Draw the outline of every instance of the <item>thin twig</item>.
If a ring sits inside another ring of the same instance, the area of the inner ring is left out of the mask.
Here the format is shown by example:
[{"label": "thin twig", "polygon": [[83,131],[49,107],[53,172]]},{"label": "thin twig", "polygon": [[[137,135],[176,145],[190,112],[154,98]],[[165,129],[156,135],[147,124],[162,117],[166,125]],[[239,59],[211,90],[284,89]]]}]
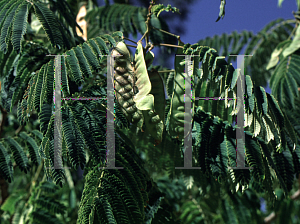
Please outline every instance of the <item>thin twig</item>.
[{"label": "thin twig", "polygon": [[137,44],[138,43],[126,37],[123,37],[123,39],[127,40],[133,43]]},{"label": "thin twig", "polygon": [[292,36],[293,36],[295,31],[296,31],[298,24],[297,22],[294,28],[290,34],[288,38],[288,40],[290,40]]},{"label": "thin twig", "polygon": [[163,32],[167,34],[175,37],[182,43],[184,43],[180,40],[180,36],[178,35],[176,35],[161,29],[159,29],[153,26],[150,27],[155,28],[153,29],[157,30],[161,32]]},{"label": "thin twig", "polygon": [[296,199],[300,198],[300,189],[298,190],[290,197],[292,200],[296,200]]},{"label": "thin twig", "polygon": [[[42,160],[40,165],[39,165],[37,169],[34,177],[32,181],[31,180],[30,188],[28,194],[28,199],[32,193],[32,190],[33,188],[36,184],[38,178],[41,171],[44,166],[44,160]],[[28,204],[28,200],[25,205],[25,208]],[[44,176],[45,178],[45,173]]]},{"label": "thin twig", "polygon": [[183,46],[176,45],[166,44],[154,44],[154,46],[165,46],[179,48],[183,48]]},{"label": "thin twig", "polygon": [[18,134],[22,129],[24,126],[22,125],[21,124],[15,132],[15,135],[19,135]]},{"label": "thin twig", "polygon": [[31,181],[32,183],[30,187],[29,193],[31,194],[32,190],[32,189],[36,184],[38,178],[41,171],[44,166],[43,164],[44,160],[42,160],[36,171],[35,175],[32,181]]},{"label": "thin twig", "polygon": [[153,5],[155,5],[155,1],[157,0],[152,0],[150,3],[148,10],[147,19],[145,22],[146,26],[146,31],[143,35],[141,39],[138,41],[141,42],[144,38],[145,36],[146,42],[146,48],[149,47],[150,47],[149,44],[149,33],[151,29],[150,22],[150,21],[152,14],[151,10]]},{"label": "thin twig", "polygon": [[264,217],[264,222],[267,223],[269,223],[273,221],[277,216],[275,213],[276,212],[272,212],[270,215],[265,218]]},{"label": "thin twig", "polygon": [[133,45],[127,44],[125,45],[128,46],[136,48],[138,47]]}]

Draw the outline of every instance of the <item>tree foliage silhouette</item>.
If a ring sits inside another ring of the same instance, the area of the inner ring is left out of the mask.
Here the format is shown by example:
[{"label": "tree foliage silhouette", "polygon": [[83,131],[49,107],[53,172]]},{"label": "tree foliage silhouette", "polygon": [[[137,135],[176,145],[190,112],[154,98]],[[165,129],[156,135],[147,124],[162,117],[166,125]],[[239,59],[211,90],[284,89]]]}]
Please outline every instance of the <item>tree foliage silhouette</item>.
[{"label": "tree foliage silhouette", "polygon": [[[296,223],[300,220],[295,214],[299,213],[300,182],[295,181],[300,174],[299,121],[300,52],[299,47],[299,12],[294,13],[295,20],[274,20],[256,35],[248,31],[211,37],[194,44],[185,43],[179,36],[171,33],[167,21],[161,16],[167,12],[181,13],[180,7],[157,3],[153,0],[145,6],[132,5],[130,1],[116,1],[99,7],[95,1],[83,2],[70,6],[70,1],[2,0],[0,4],[0,72],[1,84],[0,107],[1,111],[0,144],[1,223],[200,223],[264,223],[276,219],[277,223],[287,222]],[[240,70],[235,68],[220,55],[239,54],[245,45],[253,57],[245,62],[245,161],[246,166],[253,169],[228,169],[236,166],[236,132],[244,131],[236,125],[232,125],[242,105],[228,98],[239,98],[237,91]],[[62,124],[62,164],[72,169],[55,169],[54,129],[55,119],[53,95],[55,84],[55,59],[45,55],[63,55],[61,59],[61,89],[63,98],[100,98],[96,100],[62,100],[61,106]],[[114,55],[115,107],[112,112],[107,106],[107,58],[108,54]],[[174,48],[177,56],[173,55],[175,69],[153,64],[155,47]],[[191,107],[191,124],[185,122],[185,102],[186,66],[190,67],[192,92]],[[87,41],[76,32],[76,28],[83,31],[76,22],[76,13],[84,3],[87,8]],[[184,142],[187,136],[191,137],[193,147],[192,166],[202,169],[174,169],[183,166],[185,149]],[[102,169],[108,165],[107,141],[115,138],[115,166],[124,169]],[[113,136],[107,134],[107,113],[114,114],[115,132]],[[266,93],[257,80],[269,80],[273,95]],[[269,216],[260,210],[260,198],[266,198]],[[225,18],[225,1],[221,0],[219,17]],[[136,35],[141,34],[142,38],[136,41],[129,39],[129,34]],[[198,100],[193,97],[213,97],[219,100]],[[192,126],[189,133],[183,132],[188,125]],[[180,55],[190,56],[191,61]]]}]

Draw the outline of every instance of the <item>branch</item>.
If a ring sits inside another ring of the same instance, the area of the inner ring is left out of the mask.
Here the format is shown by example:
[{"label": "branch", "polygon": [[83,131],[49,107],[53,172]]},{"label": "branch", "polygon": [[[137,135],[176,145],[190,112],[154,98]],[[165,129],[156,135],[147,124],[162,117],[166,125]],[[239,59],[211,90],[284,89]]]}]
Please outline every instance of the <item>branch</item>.
[{"label": "branch", "polygon": [[271,214],[264,219],[264,223],[270,223],[278,216],[274,213],[276,212],[272,212]]},{"label": "branch", "polygon": [[15,135],[18,135],[20,131],[21,131],[24,126],[22,125],[21,124],[15,132]]},{"label": "branch", "polygon": [[136,48],[138,47],[133,45],[127,44],[125,45],[127,46]]},{"label": "branch", "polygon": [[166,44],[154,44],[154,46],[165,46],[179,48],[183,48],[183,46],[176,45]]},{"label": "branch", "polygon": [[155,5],[155,1],[157,0],[152,0],[150,3],[150,5],[148,9],[147,20],[145,21],[146,27],[147,28],[146,31],[142,37],[139,41],[140,42],[142,41],[145,36],[146,39],[146,46],[148,46],[149,40],[149,33],[151,29],[150,22],[151,17],[152,13],[151,10],[153,5]]},{"label": "branch", "polygon": [[290,198],[293,200],[299,199],[300,197],[300,189],[296,191]]},{"label": "branch", "polygon": [[179,42],[184,43],[180,40],[180,36],[178,35],[176,35],[161,29],[159,29],[153,26],[151,26],[153,29],[154,27],[154,29],[167,34],[173,36],[177,38]]},{"label": "branch", "polygon": [[126,37],[123,37],[123,39],[127,40],[133,43],[138,44],[136,42]]}]

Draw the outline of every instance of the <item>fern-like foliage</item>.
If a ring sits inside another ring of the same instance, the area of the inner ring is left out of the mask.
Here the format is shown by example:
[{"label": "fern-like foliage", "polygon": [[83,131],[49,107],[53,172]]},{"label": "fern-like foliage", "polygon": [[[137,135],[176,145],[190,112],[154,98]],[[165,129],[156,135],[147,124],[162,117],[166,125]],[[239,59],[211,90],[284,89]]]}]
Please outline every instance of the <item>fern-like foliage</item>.
[{"label": "fern-like foliage", "polygon": [[298,27],[293,40],[288,39],[279,43],[272,53],[267,69],[270,69],[276,66],[273,72],[270,82],[270,86],[274,95],[278,100],[279,106],[284,109],[284,116],[286,127],[286,131],[290,134],[287,138],[287,145],[291,151],[293,160],[295,163],[295,173],[298,174],[299,172],[299,164],[297,151],[299,139],[300,138],[299,119],[297,119],[297,115],[299,111],[299,92],[300,80],[299,76],[300,72],[298,65],[300,61],[299,47],[296,47],[299,40],[300,33],[300,29]]},{"label": "fern-like foliage", "polygon": [[0,68],[2,68],[0,75],[3,77],[3,88],[1,88],[1,104],[7,111],[11,111],[12,107],[18,102],[26,87],[28,82],[34,75],[36,70],[40,69],[44,63],[48,62],[50,59],[49,57],[45,57],[45,54],[49,54],[48,50],[39,44],[31,42],[22,42],[23,52],[18,54],[14,51],[11,44],[9,44],[8,51],[5,55],[0,51],[0,57],[4,60],[1,60],[0,64]]},{"label": "fern-like foliage", "polygon": [[[130,84],[131,99],[143,113],[147,130],[154,139],[161,136],[161,147],[165,147],[167,151],[174,151],[168,155],[171,161],[165,166],[169,169],[180,161],[180,151],[175,152],[172,142],[178,147],[183,139],[184,119],[184,104],[183,93],[185,81],[184,74],[185,60],[177,57],[175,61],[175,72],[164,77],[167,84],[167,92],[170,98],[165,109],[161,105],[166,102],[154,99],[164,98],[162,93],[153,87],[163,85],[162,77],[157,74],[155,70],[147,71],[155,56],[138,44],[133,64],[122,38],[123,32],[116,32],[111,35],[106,34],[92,39],[65,52],[68,56],[62,60],[62,89],[65,97],[97,96],[104,99],[97,102],[64,101],[62,108],[62,123],[63,161],[74,168],[80,167],[85,169],[86,182],[80,206],[78,223],[96,222],[105,223],[176,223],[168,204],[152,182],[134,151],[134,143],[119,130],[115,136],[116,142],[116,166],[124,168],[120,170],[101,170],[100,166],[106,166],[106,151],[105,147],[107,135],[104,128],[106,124],[105,113],[114,113],[106,108],[104,100],[106,96],[104,69],[106,61],[104,55],[109,54],[111,48],[124,56],[116,60],[115,68],[117,81],[121,83],[121,77],[126,77],[117,89],[121,94],[115,98],[119,101],[117,118],[122,126],[128,126],[127,108],[121,102],[126,84]],[[252,167],[252,170],[228,170],[228,166],[232,167],[236,165],[236,154],[235,131],[242,131],[230,125],[240,108],[235,105],[235,101],[228,102],[228,98],[236,98],[236,87],[239,76],[239,71],[217,54],[215,49],[197,44],[192,45],[180,43],[177,54],[192,55],[192,71],[194,97],[224,97],[225,101],[217,100],[213,101],[193,100],[192,126],[194,147],[193,164],[197,167],[201,167],[201,173],[212,176],[224,184],[229,179],[231,183],[231,189],[239,184],[246,186],[252,183],[259,184],[267,193],[271,200],[275,200],[272,180],[277,177],[286,195],[291,189],[295,173],[299,173],[299,147],[293,150],[285,145],[296,144],[294,134],[286,128],[287,121],[274,97],[266,93],[263,88],[253,84],[250,77],[246,75],[245,100],[246,122],[245,133],[246,165]],[[38,112],[42,137],[39,150],[32,139],[24,133],[19,135],[27,142],[32,161],[37,164],[43,159],[46,180],[52,180],[58,185],[63,186],[66,173],[61,169],[55,169],[53,97],[55,60],[51,59],[38,68],[35,74],[30,72],[26,58],[23,63],[16,64],[20,75],[13,77],[15,62],[6,62],[10,72],[6,75],[7,83],[13,83],[3,90],[2,98],[9,100],[6,106],[12,108],[22,90],[17,88],[19,82],[24,82],[28,85],[22,100],[18,105],[18,120],[25,125],[29,113],[34,109]],[[3,152],[0,158],[6,178],[12,178],[11,162],[8,154],[12,153],[15,161],[22,171],[27,172],[30,166],[27,157],[19,143],[14,138],[7,138],[1,149],[8,148],[8,153]],[[79,86],[96,78],[101,78],[90,88],[85,87],[82,92],[71,94],[69,82],[73,81]],[[54,202],[38,196],[33,202],[53,207],[54,213],[61,213]],[[36,208],[31,215],[32,219],[48,218],[55,221],[43,211]],[[166,118],[166,126],[170,136],[166,137],[168,133],[156,125],[158,116],[161,125]],[[188,171],[196,183],[200,182],[196,172]],[[249,214],[235,220],[244,221],[248,219]],[[232,196],[234,206],[238,205],[238,199]],[[133,72],[127,74],[131,65]],[[174,141],[169,137],[176,137],[180,138]],[[136,84],[137,92],[132,91]],[[194,182],[189,181],[190,188]],[[181,219],[188,219],[185,215]]]},{"label": "fern-like foliage", "polygon": [[[225,96],[225,101],[217,100],[209,102],[202,100],[196,106],[194,120],[194,124],[198,134],[193,136],[195,144],[194,150],[195,167],[201,167],[201,172],[208,173],[216,178],[227,177],[231,172],[231,178],[235,184],[239,183],[244,186],[250,183],[250,177],[253,176],[254,180],[263,185],[264,189],[268,192],[269,197],[274,200],[274,190],[271,185],[273,177],[271,170],[275,170],[276,175],[286,195],[291,189],[295,174],[299,173],[292,167],[298,167],[299,156],[298,158],[297,147],[295,153],[291,147],[287,147],[287,144],[297,144],[297,140],[293,132],[292,126],[287,124],[288,122],[275,99],[272,95],[266,93],[262,87],[258,87],[253,84],[250,77],[246,76],[245,112],[246,120],[245,134],[246,162],[254,170],[235,170],[228,172],[227,167],[236,167],[236,153],[235,132],[241,130],[231,126],[232,120],[230,119],[236,112],[239,108],[232,104],[227,108],[226,98],[231,91],[235,94],[235,90],[238,77],[238,72],[222,58],[218,56],[215,50],[197,44],[193,45],[186,44],[183,49],[183,53],[189,55],[193,55],[193,73],[194,83],[197,83],[195,96],[206,97],[214,97]],[[183,101],[173,97],[182,95],[177,93],[184,88],[176,88],[176,86],[183,86],[184,80],[176,77],[181,75],[182,67],[187,62],[183,59],[176,62],[175,71],[175,77],[171,76],[175,85],[169,85],[173,92],[170,111],[171,115],[180,122],[175,123],[170,119],[167,120],[167,125],[174,130],[180,130],[184,124],[183,116],[179,115],[185,110],[177,111],[181,106]],[[197,67],[198,61],[202,62],[201,71]],[[233,112],[229,116],[228,110]],[[168,81],[167,86],[168,84],[173,81]]]},{"label": "fern-like foliage", "polygon": [[[105,151],[98,149],[104,144],[103,140],[106,134],[104,131],[98,132],[106,123],[103,112],[106,108],[101,100],[99,105],[94,102],[88,102],[84,105],[81,103],[69,101],[63,105],[62,120],[64,149],[65,155],[65,160],[70,162],[71,166],[75,168],[79,165],[83,168],[86,164],[85,151],[85,145],[90,149],[95,161],[105,161]],[[28,120],[29,113],[34,109],[37,111],[40,121],[40,129],[44,136],[39,151],[42,156],[45,160],[45,167],[48,180],[52,179],[61,186],[63,185],[64,173],[62,170],[53,169],[54,163],[54,117],[52,114],[54,82],[54,60],[51,60],[42,66],[37,74],[34,74],[29,81],[28,87],[24,94],[23,99],[18,105],[18,119],[24,125]],[[62,60],[62,89],[65,96],[70,96],[69,85],[69,80],[73,80],[79,85],[85,80],[93,78],[93,74],[102,71],[103,65],[106,61],[103,56],[109,52],[109,48],[116,46],[116,43],[122,35],[119,31],[111,35],[106,35],[92,39],[82,45],[72,49],[68,53],[70,56]],[[104,79],[101,83],[96,83],[95,88],[90,88],[79,94],[72,95],[72,97],[80,97],[97,96],[102,98],[106,97],[106,89],[102,87],[104,83]],[[127,126],[123,115],[117,115],[117,121],[121,121],[120,126]],[[94,110],[98,107],[100,110],[96,112]],[[81,114],[85,111],[85,115]],[[90,134],[87,130],[91,130]]]},{"label": "fern-like foliage", "polygon": [[[236,85],[239,71],[234,69],[232,65],[227,63],[222,57],[219,57],[215,50],[211,48],[202,46],[198,44],[192,45],[186,44],[183,49],[183,52],[188,55],[195,55],[192,60],[193,64],[193,78],[195,97],[222,97],[226,100],[218,100],[210,101],[201,99],[195,102],[195,106],[199,106],[205,111],[209,112],[215,116],[219,116],[223,121],[233,122],[233,115],[236,115],[239,110],[241,105],[235,105],[234,101],[228,102],[228,97],[236,98]],[[281,132],[275,130],[283,130],[284,126],[284,117],[277,102],[272,95],[267,94],[263,88],[253,85],[250,77],[246,75],[246,86],[247,92],[245,102],[245,109],[247,120],[247,125],[254,136],[260,135],[268,142],[275,137],[273,132],[280,136],[282,149],[286,146],[285,135]],[[170,84],[170,88],[173,88],[173,94],[171,102],[172,107],[169,112],[170,120],[166,122],[171,124],[170,129],[174,138],[178,133],[182,136],[184,124],[184,119],[183,115],[184,111],[183,89],[184,81],[182,77],[182,72],[186,62],[182,59],[180,60],[176,59],[175,76],[174,78],[171,76],[167,83],[173,82],[175,85]],[[199,70],[199,62],[202,62],[202,66]],[[261,126],[262,122],[265,126]],[[172,119],[177,122],[174,123]]]},{"label": "fern-like foliage", "polygon": [[2,210],[13,214],[12,223],[20,223],[24,222],[33,223],[53,223],[53,222],[62,224],[65,223],[62,217],[66,212],[66,206],[60,201],[56,200],[59,195],[58,187],[54,184],[46,181],[42,181],[37,185],[33,184],[32,191],[28,192],[21,190],[16,195],[14,194],[10,195],[9,197],[1,207]]},{"label": "fern-like foliage", "polygon": [[[120,37],[120,33],[116,32],[113,36],[105,35],[90,40],[82,45],[65,52],[70,55],[67,59],[62,59],[62,89],[65,97],[70,97],[69,80],[75,81],[77,85],[82,84],[84,78],[88,78],[92,76],[92,71],[99,72],[105,63],[104,56],[109,52],[109,48],[115,46]],[[42,106],[45,103],[52,105],[54,82],[54,58],[41,67],[38,73],[32,76],[29,83],[28,88],[23,97],[27,102],[27,109],[23,108],[22,116],[24,116],[24,111],[30,113],[34,108],[38,113],[43,109]],[[24,120],[24,117],[20,118]]]},{"label": "fern-like foliage", "polygon": [[284,108],[295,108],[295,98],[299,98],[299,93],[298,88],[300,85],[300,79],[299,75],[300,71],[299,67],[300,59],[300,55],[296,53],[283,58],[280,54],[280,62],[274,71],[274,73],[271,78],[270,82],[270,86],[272,90],[273,95],[278,99],[280,106]]},{"label": "fern-like foliage", "polygon": [[171,11],[173,13],[175,12],[180,14],[179,11],[179,9],[168,4],[169,5],[165,6],[162,4],[157,4],[159,5],[154,5],[151,9],[152,13],[156,16],[159,17],[159,14],[164,11],[168,11],[166,12]]},{"label": "fern-like foliage", "polygon": [[[10,184],[13,180],[13,161],[20,169],[20,170],[26,173],[29,171],[31,166],[34,165],[38,166],[41,162],[41,158],[38,149],[41,139],[41,133],[36,130],[29,135],[25,132],[21,132],[17,138],[13,138],[9,137],[1,140],[0,145],[0,172]],[[27,159],[30,157],[31,158],[31,162]]]},{"label": "fern-like foliage", "polygon": [[[113,32],[119,30],[123,32],[125,37],[130,33],[136,38],[138,32],[143,35],[146,31],[146,27],[145,22],[147,18],[147,9],[143,7],[139,7],[126,4],[114,4],[109,6],[98,7],[87,12],[85,19],[90,24],[88,28],[88,39],[97,36],[102,33]],[[163,43],[167,39],[166,34],[161,32],[157,30],[152,29],[150,33],[150,39],[154,44],[159,43]],[[153,15],[150,21],[150,25],[158,29],[169,31],[168,26],[164,20]]]},{"label": "fern-like foliage", "polygon": [[[259,137],[253,137],[250,132],[246,131],[245,133],[246,163],[255,169],[251,170],[233,170],[231,178],[236,185],[239,182],[243,184],[249,184],[250,179],[249,172],[253,175],[255,181],[261,183],[270,196],[273,197],[273,191],[270,185],[274,177],[270,169],[271,167],[275,172],[277,177],[286,193],[291,189],[295,172],[292,167],[298,167],[298,147],[295,152],[289,149],[288,149],[282,153],[276,151],[276,143],[273,139],[269,144]],[[205,113],[198,108],[194,118],[196,123],[203,124],[199,126],[200,132],[198,137],[195,136],[196,158],[197,162],[195,166],[201,167],[201,172],[208,172],[218,179],[228,175],[227,170],[227,166],[236,167],[236,154],[235,131],[240,131],[226,122],[224,123],[215,122],[218,118],[209,113]],[[224,138],[220,139],[220,135],[214,135],[215,130],[219,131],[224,130]],[[210,148],[209,143],[215,143],[215,148]],[[294,161],[290,160],[292,154],[295,159]],[[222,128],[220,129],[220,124]]]},{"label": "fern-like foliage", "polygon": [[[142,166],[140,161],[134,159],[133,155],[135,152],[127,146],[121,146],[118,153],[116,153],[116,167],[123,167],[123,169],[114,169],[112,170],[102,169],[101,164],[99,164],[89,171],[85,178],[86,178],[86,182],[82,196],[78,217],[78,223],[165,223],[176,223],[172,214],[168,209],[168,206],[164,205],[161,194],[155,185],[154,186]],[[160,203],[163,209],[159,209]],[[155,220],[155,222],[150,221]]]},{"label": "fern-like foliage", "polygon": [[[203,46],[208,46],[217,50],[220,54],[224,56],[241,54],[244,47],[246,47],[244,54],[252,56],[245,57],[245,74],[251,75],[253,81],[255,85],[260,86],[266,86],[268,81],[271,76],[271,71],[266,71],[265,68],[269,61],[272,51],[278,44],[287,39],[290,35],[294,27],[295,20],[276,19],[265,26],[259,33],[255,35],[250,31],[244,31],[239,34],[236,30],[230,34],[215,35],[214,37],[208,37],[205,39],[198,41],[199,44]],[[228,64],[232,61],[236,60],[236,56],[228,56]]]},{"label": "fern-like foliage", "polygon": [[[48,39],[51,43],[53,47],[57,47],[58,49],[65,48],[69,48],[72,46],[70,40],[74,40],[74,36],[70,32],[66,33],[64,30],[66,27],[53,13],[45,4],[38,1],[10,0],[0,1],[1,12],[0,10],[0,28],[1,32],[0,39],[0,50],[5,53],[7,52],[9,43],[11,42],[15,51],[18,53],[22,50],[22,39],[26,32],[28,21],[27,23],[29,12],[32,11],[38,19],[42,25],[43,29],[44,29]],[[75,20],[75,15],[72,13],[68,4],[65,0],[55,3],[56,8],[60,13],[60,14],[64,15],[66,20],[69,24],[68,24],[75,32],[75,26],[79,26],[78,25]],[[53,3],[57,1],[49,1]],[[75,45],[75,42],[72,44]]]},{"label": "fern-like foliage", "polygon": [[[7,214],[14,214],[12,223],[69,223],[66,210],[78,215],[77,223],[162,223],[207,223],[213,221],[217,223],[259,223],[258,199],[248,187],[265,193],[272,203],[276,199],[274,179],[278,181],[285,197],[291,191],[295,174],[300,174],[300,150],[298,142],[297,118],[290,120],[291,113],[283,113],[281,108],[292,106],[298,112],[297,72],[298,52],[294,51],[286,57],[277,52],[280,62],[275,70],[272,85],[276,87],[282,77],[286,77],[283,86],[291,89],[276,92],[279,102],[248,75],[245,76],[245,125],[244,130],[232,124],[243,105],[236,104],[236,93],[240,72],[215,51],[213,44],[227,52],[239,54],[244,45],[248,44],[246,51],[264,59],[259,63],[253,59],[247,62],[252,74],[257,71],[261,72],[267,61],[268,49],[288,36],[292,27],[289,21],[274,21],[256,36],[251,33],[224,35],[212,42],[190,45],[179,41],[177,54],[191,56],[192,80],[192,95],[196,97],[224,97],[225,100],[191,100],[191,124],[185,123],[185,90],[187,71],[183,70],[187,64],[184,57],[175,57],[175,70],[159,74],[156,67],[152,65],[154,54],[138,41],[133,59],[122,36],[146,32],[147,9],[123,4],[115,4],[90,10],[86,18],[90,23],[89,40],[76,46],[77,42],[68,26],[75,28],[74,16],[66,2],[50,0],[50,8],[40,1],[2,0],[0,4],[0,50],[0,71],[4,81],[1,90],[1,106],[11,112],[16,103],[18,120],[21,125],[26,125],[33,110],[38,114],[40,131],[22,132],[15,137],[7,137],[0,140],[0,174],[11,183],[13,179],[13,168],[17,166],[26,174],[34,164],[39,167],[28,191],[21,190],[17,196],[12,194],[1,208]],[[62,93],[64,98],[97,97],[96,101],[63,100],[61,107],[62,122],[61,127],[56,127],[53,100],[55,81],[55,60],[44,56],[50,52],[68,55],[61,58]],[[22,41],[28,27],[27,16],[33,13],[37,17],[52,45],[62,49],[58,51],[52,48],[48,49],[32,42]],[[106,57],[112,51],[113,56],[123,56],[115,58],[114,70],[116,106],[112,112],[106,107],[107,93]],[[66,169],[56,169],[57,161],[59,166],[84,169],[85,182],[78,211],[76,211],[76,195],[70,171]],[[201,169],[182,170],[173,168],[182,166],[184,130],[188,126],[191,132],[192,150],[192,165]],[[252,169],[227,169],[236,165],[236,132],[245,132],[245,164]],[[175,187],[161,180],[156,184],[148,174],[158,168],[160,173],[166,172],[171,179],[176,175],[183,181]],[[163,20],[157,17],[161,10],[177,9],[160,5],[152,10],[151,26],[168,30]],[[115,142],[115,166],[122,169],[107,169],[107,144],[114,136]],[[191,193],[197,185],[201,193],[189,198],[180,209],[174,202],[183,198],[184,187]],[[106,113],[115,114],[115,135],[108,135],[105,128],[108,124]],[[149,37],[154,44],[164,42],[164,33],[151,28]],[[61,152],[57,152],[54,131],[61,128]],[[61,189],[57,187],[66,188],[66,180],[71,190],[70,195],[60,196]],[[221,0],[219,19],[225,16],[225,1]],[[43,179],[38,185],[39,174],[43,168]],[[279,48],[287,47],[290,42],[281,43]],[[57,198],[63,200],[67,197],[69,202],[57,202]],[[164,87],[169,98],[165,100]],[[222,211],[216,211],[216,207],[221,207]],[[66,19],[56,17],[57,13]],[[286,205],[282,211],[289,210]]]}]

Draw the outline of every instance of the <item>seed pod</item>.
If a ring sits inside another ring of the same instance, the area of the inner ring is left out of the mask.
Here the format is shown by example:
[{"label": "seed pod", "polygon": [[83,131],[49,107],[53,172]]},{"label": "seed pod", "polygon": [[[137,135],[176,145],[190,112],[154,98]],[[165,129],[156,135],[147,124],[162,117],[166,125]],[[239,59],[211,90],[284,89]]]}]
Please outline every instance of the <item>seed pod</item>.
[{"label": "seed pod", "polygon": [[[130,53],[126,46],[124,42],[119,42],[115,48],[112,52],[112,56],[116,56],[115,59],[114,71],[115,87],[115,91],[117,100],[120,105],[123,112],[126,118],[131,122],[136,125],[140,128],[142,128],[144,119],[141,111],[137,109],[136,104],[133,100],[134,92],[133,93],[134,73],[134,69],[132,65],[131,60]],[[121,54],[123,56],[117,56]]]},{"label": "seed pod", "polygon": [[[163,123],[164,109],[165,103],[163,81],[158,73],[152,72],[148,73],[147,68],[147,61],[148,61],[148,65],[152,63],[154,55],[149,52],[147,57],[144,54],[144,49],[141,43],[139,42],[136,50],[134,63],[135,67],[134,67],[137,80],[136,81],[136,85],[138,89],[138,93],[134,95],[133,99],[136,104],[137,108],[141,110],[143,114],[145,122],[145,127],[147,132],[153,137],[155,141],[155,145],[159,144],[162,140],[162,136],[164,124]],[[151,59],[146,61],[145,58]]]},{"label": "seed pod", "polygon": [[[169,134],[172,138],[176,137],[180,140],[184,139],[188,135],[184,133],[185,128],[189,133],[191,130],[192,122],[185,122],[185,100],[186,102],[185,95],[185,82],[187,75],[187,71],[185,71],[185,64],[181,63],[183,60],[180,56],[175,57],[175,58],[175,72],[173,90],[171,101],[170,110],[167,117],[168,129]],[[195,100],[191,99],[191,114],[188,113],[186,114],[187,118],[193,120],[194,114],[194,101]],[[199,59],[194,59],[193,65],[192,65],[194,73],[196,72],[196,69],[199,63]],[[183,53],[183,48],[178,48],[176,55],[182,55]],[[192,86],[193,96],[195,95],[195,90]],[[191,80],[191,84],[193,84],[193,80]]]}]

